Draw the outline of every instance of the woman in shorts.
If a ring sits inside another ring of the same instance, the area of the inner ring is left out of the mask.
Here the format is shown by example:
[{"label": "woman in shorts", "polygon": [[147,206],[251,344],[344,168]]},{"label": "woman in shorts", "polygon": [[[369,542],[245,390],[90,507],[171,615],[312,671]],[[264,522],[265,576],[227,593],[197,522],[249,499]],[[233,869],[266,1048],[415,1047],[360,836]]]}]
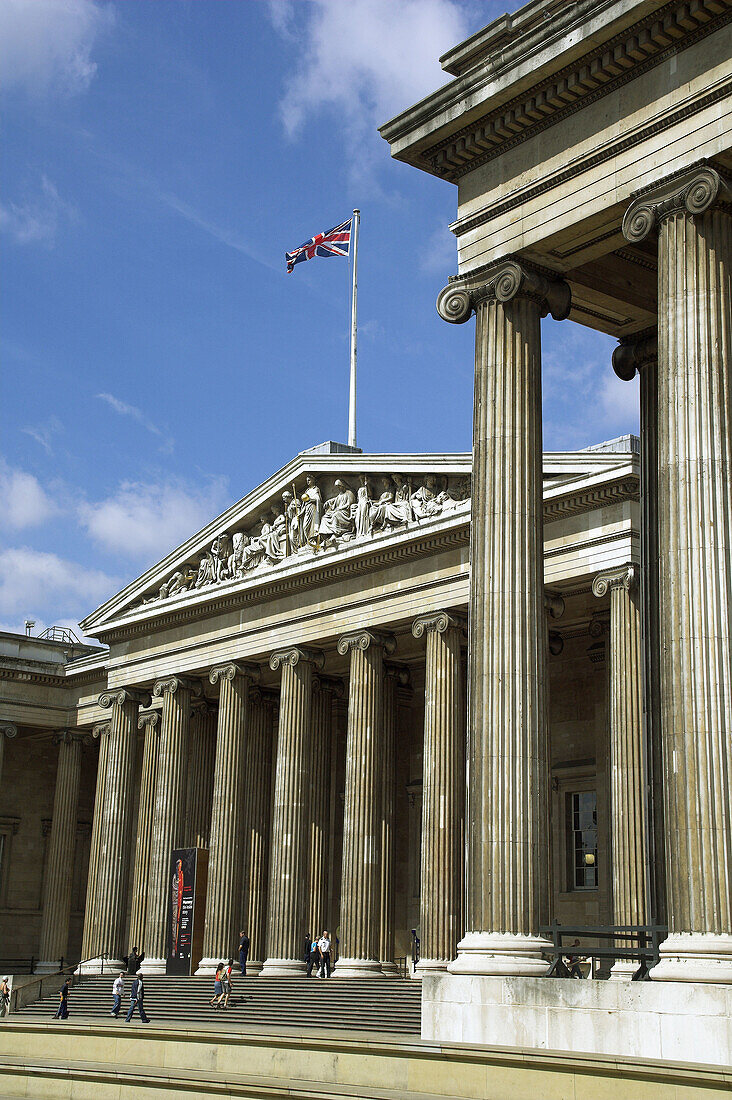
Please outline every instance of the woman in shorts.
[{"label": "woman in shorts", "polygon": [[227,963],[222,974],[222,985],[224,996],[223,1006],[226,1008],[229,1007],[229,1000],[232,990],[232,980],[233,958],[230,958]]},{"label": "woman in shorts", "polygon": [[223,963],[219,963],[216,969],[214,985],[214,996],[209,1003],[211,1007],[218,1007],[221,1003],[223,996],[222,979],[223,967]]}]

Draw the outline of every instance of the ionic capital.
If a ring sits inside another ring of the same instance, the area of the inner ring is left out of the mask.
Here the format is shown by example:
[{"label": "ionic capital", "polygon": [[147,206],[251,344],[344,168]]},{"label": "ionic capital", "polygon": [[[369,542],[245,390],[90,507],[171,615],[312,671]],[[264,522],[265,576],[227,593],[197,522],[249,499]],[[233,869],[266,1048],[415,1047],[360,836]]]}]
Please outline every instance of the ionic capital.
[{"label": "ionic capital", "polygon": [[156,710],[147,710],[139,713],[138,718],[138,729],[151,729],[158,733],[157,727],[160,725],[160,711]]},{"label": "ionic capital", "polygon": [[161,697],[167,694],[174,694],[179,690],[185,689],[190,691],[194,698],[202,696],[202,685],[200,680],[184,676],[173,676],[157,680],[153,687],[153,697]]},{"label": "ionic capital", "polygon": [[237,664],[233,662],[213,667],[209,673],[209,681],[213,686],[220,680],[225,680],[232,682],[238,675],[246,678],[253,683],[257,683],[260,677],[260,672],[259,667],[253,664]]},{"label": "ionic capital", "polygon": [[595,578],[592,585],[592,593],[599,598],[604,597],[610,589],[624,588],[629,591],[638,583],[638,566],[634,563],[627,564],[599,573]]},{"label": "ionic capital", "polygon": [[104,709],[108,709],[116,705],[120,707],[127,702],[133,702],[143,706],[149,706],[151,701],[149,693],[135,690],[130,688],[124,688],[115,690],[108,690],[101,693],[98,700],[98,705]]},{"label": "ionic capital", "polygon": [[548,631],[548,647],[551,654],[557,656],[563,652],[564,646],[564,641],[562,635],[556,631]]},{"label": "ionic capital", "polygon": [[12,723],[0,723],[0,737],[6,737],[10,739],[14,738],[18,735],[18,730],[16,725]]},{"label": "ionic capital", "polygon": [[565,603],[564,599],[560,594],[549,591],[544,591],[544,608],[548,615],[555,620],[561,618],[565,610]]},{"label": "ionic capital", "polygon": [[76,742],[84,746],[88,746],[92,743],[92,739],[90,735],[83,731],[68,729],[62,729],[55,732],[52,739],[54,745],[69,744]]},{"label": "ionic capital", "polygon": [[318,650],[299,647],[294,647],[274,652],[270,657],[270,668],[276,672],[281,666],[286,665],[293,667],[302,662],[312,663],[316,669],[321,669],[324,664],[324,654]]},{"label": "ionic capital", "polygon": [[715,168],[704,161],[670,177],[636,195],[625,213],[622,224],[622,230],[625,237],[631,243],[641,243],[652,231],[656,231],[665,219],[680,213],[695,215],[701,214],[717,203],[729,203],[732,198],[732,191],[726,178]]},{"label": "ionic capital", "polygon": [[339,654],[345,655],[350,651],[357,649],[365,651],[372,647],[381,647],[387,655],[391,655],[396,647],[396,641],[392,635],[379,631],[362,630],[344,634],[338,639],[337,648]]},{"label": "ionic capital", "polygon": [[563,280],[522,260],[514,259],[506,259],[465,276],[454,276],[437,297],[437,310],[442,319],[451,323],[458,324],[466,322],[481,301],[493,299],[504,304],[520,296],[538,303],[543,317],[550,313],[557,320],[563,320],[568,316],[571,308],[571,292],[568,284]]},{"label": "ionic capital", "polygon": [[94,739],[109,736],[111,725],[109,720],[96,723],[92,726],[92,736]]},{"label": "ionic capital", "polygon": [[259,686],[255,686],[250,689],[249,696],[250,703],[255,705],[273,707],[277,706],[279,702],[279,697],[276,691],[265,689]]},{"label": "ionic capital", "polygon": [[421,638],[424,634],[434,631],[441,634],[446,632],[449,628],[465,630],[465,623],[461,616],[446,611],[439,611],[418,616],[412,623],[412,633],[415,638]]},{"label": "ionic capital", "polygon": [[335,677],[325,676],[320,674],[313,678],[313,691],[316,692],[328,693],[337,698],[343,698],[345,693],[344,685],[341,679]]},{"label": "ionic capital", "polygon": [[218,707],[215,701],[209,699],[202,695],[198,698],[192,701],[191,708],[191,715],[198,718],[214,715],[218,712]]}]

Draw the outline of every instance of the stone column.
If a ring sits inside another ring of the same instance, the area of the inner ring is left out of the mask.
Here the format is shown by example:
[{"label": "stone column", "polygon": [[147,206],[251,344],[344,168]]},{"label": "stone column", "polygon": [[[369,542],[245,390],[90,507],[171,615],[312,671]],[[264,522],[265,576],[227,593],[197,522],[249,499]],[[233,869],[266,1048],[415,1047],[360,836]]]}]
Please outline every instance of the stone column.
[{"label": "stone column", "polygon": [[271,788],[272,751],[275,731],[273,724],[277,698],[275,693],[254,688],[250,694],[250,745],[247,766],[245,799],[248,815],[248,868],[244,869],[247,881],[245,918],[240,930],[246,932],[250,940],[250,957],[247,963],[247,973],[258,974],[262,969],[265,957],[272,807]]},{"label": "stone column", "polygon": [[293,648],[271,654],[270,667],[275,671],[282,667],[282,671],[269,885],[267,959],[261,972],[263,976],[296,976],[305,972],[303,949],[307,911],[306,889],[308,878],[308,810],[312,769],[312,759],[310,750],[313,667],[322,668],[323,655],[315,651]]},{"label": "stone column", "polygon": [[216,745],[217,708],[210,700],[204,699],[194,704],[191,725],[187,777],[186,823],[185,831],[186,843],[189,847],[208,848],[210,839]]},{"label": "stone column", "polygon": [[157,771],[160,725],[160,711],[152,710],[139,713],[138,728],[144,731],[143,759],[140,780],[135,857],[129,939],[131,947],[137,947],[142,950],[145,942],[147,903],[151,847],[154,823],[155,792]]},{"label": "stone column", "polygon": [[153,690],[154,696],[163,698],[162,715],[150,861],[146,922],[146,943],[137,945],[146,953],[144,968],[147,973],[165,973],[168,944],[168,923],[170,883],[170,862],[172,850],[182,846],[186,800],[188,745],[192,696],[201,694],[201,683],[178,675],[156,681]]},{"label": "stone column", "polygon": [[420,924],[420,958],[416,973],[446,969],[457,953],[457,942],[462,936],[462,829],[465,799],[464,765],[465,743],[465,722],[461,676],[461,644],[462,624],[457,617],[443,611],[418,617],[412,624],[412,634],[419,639],[426,633],[425,707],[423,777]]},{"label": "stone column", "polygon": [[387,662],[384,666],[383,709],[383,762],[381,767],[380,818],[381,823],[380,836],[380,895],[378,957],[382,971],[387,976],[396,975],[398,971],[395,961],[395,821],[396,781],[397,695],[399,684],[408,682],[408,672],[405,666]]},{"label": "stone column", "polygon": [[341,899],[341,931],[340,958],[335,972],[338,977],[383,977],[379,958],[380,950],[379,937],[380,913],[381,769],[384,757],[383,686],[384,676],[384,654],[391,654],[395,647],[394,638],[380,633],[363,630],[342,636],[338,642],[338,651],[342,656],[350,652],[350,663]]},{"label": "stone column", "polygon": [[664,793],[660,708],[660,668],[657,487],[658,473],[658,351],[657,331],[653,329],[623,339],[612,355],[613,370],[622,380],[630,381],[638,371],[640,378],[641,500],[641,641],[643,656],[643,695],[648,796],[649,860],[649,918],[659,923],[667,922],[665,860],[666,837],[663,801]]},{"label": "stone column", "polygon": [[328,845],[330,821],[330,798],[332,755],[333,706],[334,693],[342,692],[341,681],[320,675],[313,678],[313,697],[311,727],[311,759],[313,763],[310,794],[309,831],[309,877],[307,930],[314,938],[329,926],[328,900],[329,896],[328,863]]},{"label": "stone column", "polygon": [[5,741],[6,738],[11,739],[17,736],[17,727],[12,723],[0,723],[0,783],[2,780],[2,774],[4,757]]},{"label": "stone column", "polygon": [[726,179],[710,165],[700,164],[663,182],[634,200],[623,219],[623,234],[634,244],[658,232],[658,519],[661,724],[664,752],[669,936],[661,948],[661,963],[651,972],[654,979],[732,983],[732,763],[732,637],[728,618],[732,589],[732,434],[730,426],[732,275],[732,191]]},{"label": "stone column", "polygon": [[109,721],[95,724],[92,730],[92,738],[99,738],[99,748],[89,863],[88,871],[82,944],[81,961],[97,956],[102,952],[98,940],[99,883],[98,879],[99,859],[103,826],[104,795],[110,727]]},{"label": "stone column", "polygon": [[540,318],[548,312],[560,320],[570,313],[570,292],[566,283],[551,278],[522,261],[501,261],[480,275],[454,280],[438,297],[437,309],[445,320],[460,324],[477,312],[474,403],[470,607],[470,682],[468,776],[466,934],[450,970],[462,974],[543,974],[547,966],[541,955],[548,945],[539,935],[539,926],[548,916],[548,774],[545,689],[546,633],[543,604],[543,548]]},{"label": "stone column", "polygon": [[248,717],[250,685],[260,676],[257,666],[230,663],[212,669],[208,677],[212,685],[220,684],[220,689],[214,782],[203,955],[196,974],[213,974],[220,960],[236,957],[239,932],[243,915],[240,911],[243,867],[247,858],[244,792],[249,753]]},{"label": "stone column", "polygon": [[[640,631],[640,616],[637,566],[630,564],[598,574],[591,589],[596,597],[604,597],[610,591],[610,704],[609,708],[611,839],[613,923],[618,926],[646,924],[647,920],[647,834],[646,801],[647,786],[646,755],[642,718],[642,701]],[[638,967],[637,961],[619,959],[612,968],[611,979],[630,980]]]},{"label": "stone column", "polygon": [[84,736],[64,729],[54,736],[54,744],[58,744],[58,758],[53,813],[43,894],[43,908],[39,954],[40,960],[35,968],[37,973],[53,973],[59,970],[60,960],[67,953],[75,845],[76,841],[79,787],[81,768],[81,753]]},{"label": "stone column", "polygon": [[99,703],[102,708],[111,708],[110,727],[103,795],[102,824],[97,871],[96,918],[94,925],[96,944],[93,951],[105,956],[105,966],[123,968],[122,956],[126,954],[124,938],[126,920],[132,824],[137,723],[139,703],[149,703],[149,698],[127,689],[101,693]]}]

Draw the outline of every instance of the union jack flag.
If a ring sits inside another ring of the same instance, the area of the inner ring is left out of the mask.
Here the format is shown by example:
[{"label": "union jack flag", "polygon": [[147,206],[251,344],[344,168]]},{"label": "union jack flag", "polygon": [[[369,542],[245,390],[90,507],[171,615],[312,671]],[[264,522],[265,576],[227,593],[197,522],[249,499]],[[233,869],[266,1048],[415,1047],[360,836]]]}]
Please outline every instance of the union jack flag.
[{"label": "union jack flag", "polygon": [[352,219],[325,232],[315,235],[298,248],[290,252],[285,253],[288,273],[292,273],[295,265],[317,256],[325,258],[349,255]]}]

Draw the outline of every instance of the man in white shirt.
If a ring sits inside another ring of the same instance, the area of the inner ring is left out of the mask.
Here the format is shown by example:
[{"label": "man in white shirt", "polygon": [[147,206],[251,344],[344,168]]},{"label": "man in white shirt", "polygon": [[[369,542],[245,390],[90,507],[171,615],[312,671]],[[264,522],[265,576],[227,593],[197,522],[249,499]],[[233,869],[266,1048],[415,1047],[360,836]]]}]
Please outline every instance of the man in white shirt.
[{"label": "man in white shirt", "polygon": [[327,929],[318,941],[318,948],[320,952],[320,962],[319,977],[329,978],[331,970],[331,941]]},{"label": "man in white shirt", "polygon": [[119,973],[118,977],[114,981],[112,990],[114,999],[113,1002],[113,1007],[110,1015],[116,1018],[119,1016],[121,1006],[121,1002],[124,989],[124,973]]}]

